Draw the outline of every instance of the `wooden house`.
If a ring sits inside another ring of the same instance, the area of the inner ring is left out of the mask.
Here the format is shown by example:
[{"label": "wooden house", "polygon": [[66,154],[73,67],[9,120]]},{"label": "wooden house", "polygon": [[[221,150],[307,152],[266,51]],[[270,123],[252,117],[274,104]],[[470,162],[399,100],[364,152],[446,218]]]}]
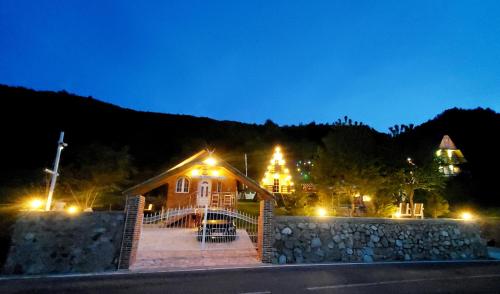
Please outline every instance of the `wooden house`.
[{"label": "wooden house", "polygon": [[201,207],[207,205],[211,207],[221,207],[235,209],[237,204],[238,187],[244,185],[258,194],[259,199],[272,199],[272,194],[263,188],[257,183],[223,160],[214,153],[206,150],[202,150],[166,171],[135,186],[128,189],[123,192],[124,195],[144,195],[153,190],[162,191],[160,196],[165,198],[164,205],[166,209],[170,208],[194,206]]}]

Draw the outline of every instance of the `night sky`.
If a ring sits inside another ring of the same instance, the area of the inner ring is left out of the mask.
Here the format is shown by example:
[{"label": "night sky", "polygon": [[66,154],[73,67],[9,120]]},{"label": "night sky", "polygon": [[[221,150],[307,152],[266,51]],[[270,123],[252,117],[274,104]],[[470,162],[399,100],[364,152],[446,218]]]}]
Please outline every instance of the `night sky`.
[{"label": "night sky", "polygon": [[293,124],[315,122],[332,122],[345,115],[384,131],[395,123],[422,123],[449,107],[473,108],[479,106],[500,110],[500,1],[399,1],[136,1],[42,1],[0,0],[0,83],[43,90],[61,90],[102,100],[133,109],[159,112],[187,114],[247,122],[263,123],[268,118],[280,124]]}]

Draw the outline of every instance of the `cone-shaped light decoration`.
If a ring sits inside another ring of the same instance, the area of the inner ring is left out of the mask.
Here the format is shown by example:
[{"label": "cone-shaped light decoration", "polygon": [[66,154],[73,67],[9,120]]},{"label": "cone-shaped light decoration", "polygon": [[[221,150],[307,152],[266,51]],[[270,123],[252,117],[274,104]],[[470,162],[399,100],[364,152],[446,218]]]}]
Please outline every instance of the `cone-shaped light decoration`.
[{"label": "cone-shaped light decoration", "polygon": [[261,183],[261,185],[269,191],[273,193],[289,194],[294,191],[294,184],[291,177],[289,169],[286,166],[286,162],[283,155],[281,148],[277,145],[274,150],[274,153],[270,161]]}]

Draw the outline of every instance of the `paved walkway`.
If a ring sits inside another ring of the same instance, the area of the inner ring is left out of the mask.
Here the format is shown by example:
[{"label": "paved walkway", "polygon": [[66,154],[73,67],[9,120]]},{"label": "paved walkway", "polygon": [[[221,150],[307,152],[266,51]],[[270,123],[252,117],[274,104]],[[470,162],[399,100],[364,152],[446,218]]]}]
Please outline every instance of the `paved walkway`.
[{"label": "paved walkway", "polygon": [[260,265],[255,247],[245,230],[238,230],[237,233],[238,238],[234,241],[230,242],[212,243],[206,243],[205,250],[201,250],[201,242],[196,240],[196,228],[192,229],[143,228],[140,239],[136,263],[132,266],[131,270],[136,271],[159,269],[187,268],[241,266]]}]

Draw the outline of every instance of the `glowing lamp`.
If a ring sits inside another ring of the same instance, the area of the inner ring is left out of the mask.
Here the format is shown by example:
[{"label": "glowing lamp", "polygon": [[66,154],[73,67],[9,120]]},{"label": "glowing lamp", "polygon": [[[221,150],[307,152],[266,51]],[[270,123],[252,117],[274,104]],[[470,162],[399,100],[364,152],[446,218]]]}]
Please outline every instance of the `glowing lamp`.
[{"label": "glowing lamp", "polygon": [[372,200],[372,198],[370,196],[366,195],[363,196],[363,201],[366,202],[368,202]]},{"label": "glowing lamp", "polygon": [[473,216],[470,212],[465,212],[461,213],[461,218],[464,220],[470,220],[474,217]]},{"label": "glowing lamp", "polygon": [[199,174],[199,170],[198,169],[194,169],[191,171],[191,175],[194,176],[198,176]]},{"label": "glowing lamp", "polygon": [[208,157],[205,161],[204,159],[204,163],[210,166],[214,166],[216,164],[216,160],[212,157]]},{"label": "glowing lamp", "polygon": [[325,217],[327,214],[327,213],[326,209],[322,208],[318,208],[317,211],[317,215],[321,217]]},{"label": "glowing lamp", "polygon": [[78,211],[79,210],[77,206],[70,206],[67,210],[68,213],[71,214],[76,214]]},{"label": "glowing lamp", "polygon": [[31,210],[37,210],[41,208],[43,204],[44,203],[40,200],[38,199],[34,199],[29,202],[29,206]]},{"label": "glowing lamp", "polygon": [[212,176],[216,176],[215,177],[219,176],[219,174],[220,174],[218,170],[212,170],[211,172]]},{"label": "glowing lamp", "polygon": [[401,213],[399,212],[397,212],[393,215],[397,218],[400,218],[401,217]]}]

